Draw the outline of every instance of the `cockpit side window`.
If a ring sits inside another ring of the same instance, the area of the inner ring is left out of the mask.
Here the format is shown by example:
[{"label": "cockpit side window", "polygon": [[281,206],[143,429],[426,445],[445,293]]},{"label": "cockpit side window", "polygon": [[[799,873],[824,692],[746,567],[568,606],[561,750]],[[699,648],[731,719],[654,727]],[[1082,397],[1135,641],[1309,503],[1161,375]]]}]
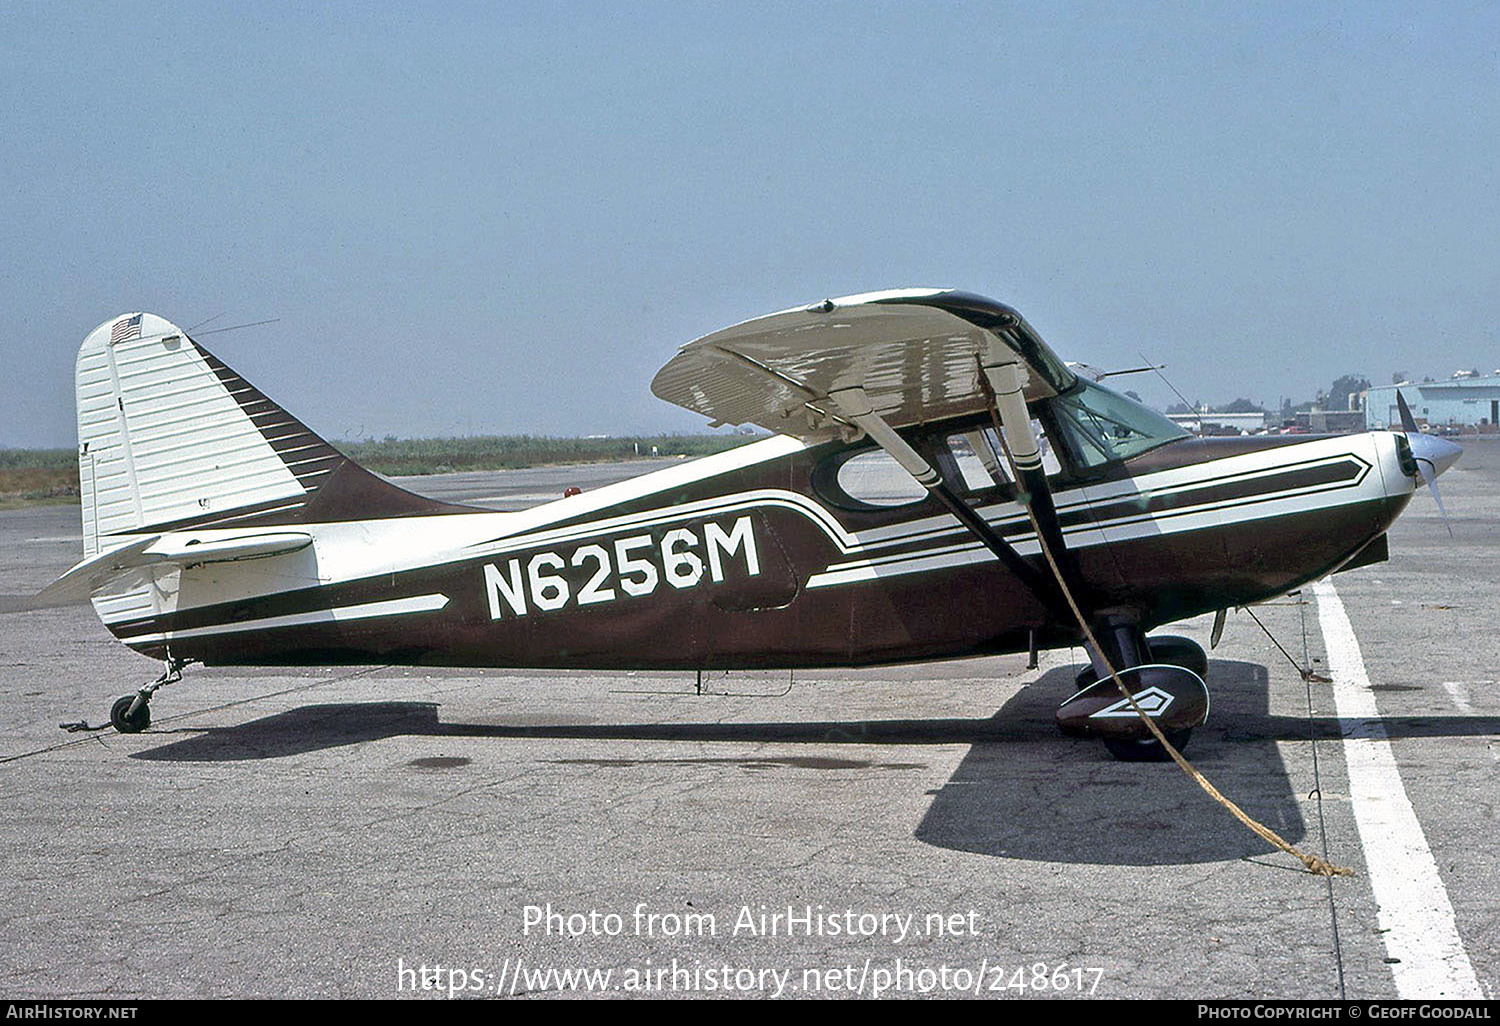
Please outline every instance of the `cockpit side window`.
[{"label": "cockpit side window", "polygon": [[946,437],[946,452],[952,471],[943,476],[962,492],[976,492],[1011,483],[1011,476],[1003,456],[993,442],[993,429],[975,429]]},{"label": "cockpit side window", "polygon": [[1074,458],[1085,468],[1094,468],[1113,461],[1125,460],[1172,441],[1188,437],[1188,432],[1164,417],[1096,383],[1080,378],[1080,388],[1050,401],[1056,422]]},{"label": "cockpit side window", "polygon": [[[961,493],[976,493],[998,488],[1010,491],[1014,483],[1009,464],[994,428],[986,425],[947,435],[944,446],[939,448],[937,455],[944,478]],[[1045,472],[1049,477],[1060,473],[1061,467],[1050,444],[1043,426],[1039,420],[1032,420],[1032,429],[1037,438]]]},{"label": "cockpit side window", "polygon": [[[1015,489],[1010,464],[993,425],[976,419],[963,428],[933,425],[902,432],[910,443],[937,471],[949,488],[958,494],[985,501],[1013,499]],[[867,442],[853,448],[834,452],[820,462],[811,474],[814,491],[837,506],[858,510],[892,509],[924,502],[930,495],[889,453]],[[1045,473],[1051,478],[1064,472],[1042,420],[1034,418],[1030,423],[1039,443]]]}]

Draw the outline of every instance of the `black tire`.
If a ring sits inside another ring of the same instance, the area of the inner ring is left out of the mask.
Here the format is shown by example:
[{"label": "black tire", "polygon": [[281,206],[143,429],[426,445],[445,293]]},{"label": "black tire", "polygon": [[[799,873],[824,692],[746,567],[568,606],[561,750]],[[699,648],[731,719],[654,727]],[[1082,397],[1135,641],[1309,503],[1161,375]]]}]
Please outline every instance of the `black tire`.
[{"label": "black tire", "polygon": [[143,702],[132,717],[129,711],[136,698],[135,694],[120,697],[112,706],[110,712],[110,722],[119,733],[137,733],[146,729],[150,724],[151,718],[149,704]]},{"label": "black tire", "polygon": [[[1171,757],[1155,737],[1151,736],[1144,740],[1129,741],[1109,739],[1104,740],[1104,744],[1112,756],[1118,760],[1128,762],[1161,762],[1170,761]],[[1179,752],[1183,751],[1191,736],[1191,727],[1183,730],[1166,732],[1167,739]]]},{"label": "black tire", "polygon": [[1151,659],[1156,662],[1182,667],[1189,670],[1206,682],[1208,677],[1208,657],[1203,648],[1190,639],[1178,636],[1161,636],[1146,638]]},{"label": "black tire", "polygon": [[[1149,661],[1182,667],[1193,672],[1206,682],[1208,675],[1208,656],[1201,646],[1187,638],[1178,636],[1161,636],[1147,639]],[[1085,664],[1075,677],[1075,691],[1081,691],[1100,679],[1095,673],[1091,664]]]}]

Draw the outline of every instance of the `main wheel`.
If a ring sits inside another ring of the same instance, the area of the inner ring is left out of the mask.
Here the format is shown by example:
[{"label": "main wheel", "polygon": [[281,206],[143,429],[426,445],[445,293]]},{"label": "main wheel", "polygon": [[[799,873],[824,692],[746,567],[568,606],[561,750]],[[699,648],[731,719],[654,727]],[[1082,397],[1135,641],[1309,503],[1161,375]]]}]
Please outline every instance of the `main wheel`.
[{"label": "main wheel", "polygon": [[1190,639],[1179,636],[1147,637],[1146,641],[1152,661],[1179,666],[1190,670],[1206,681],[1208,677],[1208,657],[1203,648]]},{"label": "main wheel", "polygon": [[148,703],[142,702],[134,714],[130,715],[130,709],[137,696],[129,695],[120,698],[112,706],[110,712],[110,722],[119,733],[136,733],[145,730],[150,724],[150,709]]},{"label": "main wheel", "polygon": [[[1104,744],[1114,758],[1128,762],[1156,762],[1171,761],[1167,750],[1152,736],[1142,740],[1126,740],[1105,739]],[[1191,728],[1181,730],[1164,732],[1168,741],[1180,752],[1184,749],[1192,733]]]}]

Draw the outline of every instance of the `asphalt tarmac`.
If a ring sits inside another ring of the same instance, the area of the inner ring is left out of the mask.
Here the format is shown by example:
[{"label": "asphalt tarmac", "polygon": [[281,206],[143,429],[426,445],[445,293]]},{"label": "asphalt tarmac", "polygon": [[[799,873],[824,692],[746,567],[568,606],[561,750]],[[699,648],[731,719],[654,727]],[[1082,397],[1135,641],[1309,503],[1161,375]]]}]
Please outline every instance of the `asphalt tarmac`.
[{"label": "asphalt tarmac", "polygon": [[[1391,533],[1391,561],[1333,577],[1333,586],[1254,610],[1290,654],[1337,681],[1308,683],[1245,612],[1233,614],[1211,661],[1212,714],[1187,753],[1216,786],[1292,843],[1356,871],[1350,878],[1317,878],[1240,825],[1172,765],[1115,763],[1099,744],[1060,737],[1050,716],[1070,690],[1077,653],[1049,652],[1033,672],[1019,656],[862,670],[712,674],[656,673],[516,672],[347,667],[307,670],[189,668],[184,681],[159,693],[147,733],[65,734],[59,722],[106,719],[109,704],[159,671],[114,642],[86,605],[30,610],[26,601],[80,555],[76,506],[0,512],[0,683],[9,713],[0,729],[5,887],[0,894],[0,995],[11,998],[530,996],[583,993],[764,996],[1203,997],[1374,998],[1491,995],[1500,975],[1500,849],[1495,825],[1500,726],[1493,611],[1500,602],[1500,443],[1475,442],[1441,482],[1453,536],[1421,493]],[[410,479],[418,490],[510,508],[640,471],[636,465]],[[1205,617],[1173,629],[1207,643]]]}]

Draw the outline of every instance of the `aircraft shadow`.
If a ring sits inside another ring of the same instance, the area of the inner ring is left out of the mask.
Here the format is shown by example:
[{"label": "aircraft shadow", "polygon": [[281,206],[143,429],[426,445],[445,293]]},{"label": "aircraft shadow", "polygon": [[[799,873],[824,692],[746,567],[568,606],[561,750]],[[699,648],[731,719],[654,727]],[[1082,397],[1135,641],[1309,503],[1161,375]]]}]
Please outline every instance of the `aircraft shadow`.
[{"label": "aircraft shadow", "polygon": [[[1075,667],[1053,669],[1008,702],[998,715],[1044,728],[1048,736],[1016,745],[976,742],[947,783],[938,792],[915,832],[916,838],[937,847],[995,856],[1038,861],[1137,866],[1220,861],[1266,854],[1266,845],[1228,815],[1176,767],[1158,763],[1120,763],[1107,756],[1098,742],[1060,743],[1052,718],[1057,705],[1073,691]],[[1195,730],[1188,754],[1192,761],[1247,812],[1294,844],[1304,840],[1306,829],[1298,800],[1268,726],[1268,674],[1262,665],[1214,660],[1209,675],[1213,703],[1208,724]],[[1306,718],[1278,725],[1305,740],[1308,730]]]},{"label": "aircraft shadow", "polygon": [[[1175,767],[1159,764],[1125,764],[1102,757],[1095,743],[1060,744],[1054,730],[1047,739],[1015,745],[976,742],[948,782],[940,789],[915,832],[917,838],[938,847],[1028,860],[1134,866],[1210,862],[1265,855],[1268,848]],[[1500,718],[1465,716],[1394,717],[1373,721],[1269,714],[1269,675],[1262,665],[1213,659],[1209,675],[1213,703],[1208,723],[1196,729],[1186,754],[1227,797],[1293,844],[1314,845],[1303,816],[1314,812],[1306,794],[1294,791],[1276,743],[1375,736],[1400,738],[1487,735],[1500,731]],[[1073,669],[1052,670],[1007,703],[999,716],[1050,726],[1055,706],[1072,692]],[[1299,789],[1312,791],[1313,778],[1309,769],[1298,780]]]},{"label": "aircraft shadow", "polygon": [[[802,722],[578,724],[557,717],[541,723],[456,723],[440,721],[438,704],[425,702],[340,703],[305,706],[231,727],[183,730],[188,736],[130,756],[145,761],[230,762],[281,758],[399,736],[870,745],[970,745],[970,750],[932,802],[915,831],[917,839],[938,847],[1009,858],[1107,865],[1154,865],[1220,861],[1265,854],[1267,848],[1171,765],[1116,763],[1097,742],[1067,739],[1056,731],[1052,711],[1072,691],[1074,669],[1058,667],[1018,692],[993,717]],[[1215,659],[1209,669],[1214,702],[1208,724],[1195,731],[1188,755],[1213,781],[1247,811],[1295,844],[1306,839],[1302,795],[1294,793],[1275,742],[1335,739],[1369,732],[1363,721],[1269,715],[1268,671],[1256,664]],[[1379,724],[1389,738],[1500,734],[1500,718],[1433,716],[1383,719]],[[810,768],[860,768],[877,764],[852,757],[687,759],[696,762],[774,762]],[[682,761],[641,755],[634,762]]]},{"label": "aircraft shadow", "polygon": [[305,706],[232,727],[182,730],[192,736],[129,756],[137,760],[185,762],[224,762],[279,758],[398,736],[718,742],[925,745],[999,743],[1060,738],[1055,728],[1039,731],[1031,724],[1005,722],[1000,716],[988,719],[951,718],[797,722],[584,724],[562,722],[519,724],[452,723],[439,721],[438,704],[422,702],[377,702]]}]

